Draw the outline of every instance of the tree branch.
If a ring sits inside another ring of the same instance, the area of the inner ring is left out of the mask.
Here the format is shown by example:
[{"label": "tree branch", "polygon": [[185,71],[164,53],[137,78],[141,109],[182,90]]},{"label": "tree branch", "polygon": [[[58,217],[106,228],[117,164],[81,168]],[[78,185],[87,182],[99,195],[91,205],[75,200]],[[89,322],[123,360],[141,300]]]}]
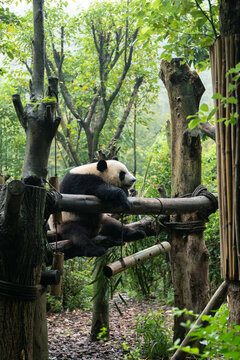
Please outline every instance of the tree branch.
[{"label": "tree branch", "polygon": [[33,67],[32,78],[31,99],[36,100],[41,100],[44,96],[44,33],[43,10],[43,0],[33,0],[33,16],[34,28],[33,51]]},{"label": "tree branch", "polygon": [[201,123],[199,125],[199,129],[205,134],[209,137],[213,139],[215,142],[216,140],[216,131],[215,126],[211,125],[210,123],[206,121],[207,122]]},{"label": "tree branch", "polygon": [[141,78],[137,78],[135,83],[134,88],[127,106],[125,110],[121,120],[119,123],[111,142],[114,142],[120,138],[121,134],[126,123],[126,121],[128,117],[132,107],[132,105],[136,97],[140,87],[143,81],[143,77],[139,77]]},{"label": "tree branch", "polygon": [[212,27],[215,38],[216,40],[218,36],[215,28],[212,16],[211,9],[211,4],[209,0],[208,0],[210,12],[210,19],[208,15],[205,11],[204,11],[197,0],[195,0],[196,5],[200,10],[202,13],[210,23]]}]

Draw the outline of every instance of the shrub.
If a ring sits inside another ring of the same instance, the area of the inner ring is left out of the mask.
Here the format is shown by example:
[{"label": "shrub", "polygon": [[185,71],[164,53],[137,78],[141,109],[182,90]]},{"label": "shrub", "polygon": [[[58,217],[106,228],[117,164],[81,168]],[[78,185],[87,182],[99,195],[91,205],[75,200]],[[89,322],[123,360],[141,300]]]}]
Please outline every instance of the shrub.
[{"label": "shrub", "polygon": [[170,345],[171,336],[170,332],[168,328],[164,327],[164,315],[160,312],[150,312],[143,317],[139,317],[137,321],[136,328],[137,339],[139,348],[141,349],[141,353],[149,359],[153,359],[160,358],[164,359],[164,356],[167,356]]},{"label": "shrub", "polygon": [[92,298],[92,285],[88,284],[90,283],[89,279],[91,279],[92,266],[85,259],[81,258],[76,258],[69,260],[65,261],[64,266],[63,280],[62,287],[62,295],[59,297],[54,297],[49,294],[47,295],[48,309],[55,312],[60,311],[63,309],[67,309],[71,311],[77,308],[81,308],[88,311],[92,304],[91,300]]}]

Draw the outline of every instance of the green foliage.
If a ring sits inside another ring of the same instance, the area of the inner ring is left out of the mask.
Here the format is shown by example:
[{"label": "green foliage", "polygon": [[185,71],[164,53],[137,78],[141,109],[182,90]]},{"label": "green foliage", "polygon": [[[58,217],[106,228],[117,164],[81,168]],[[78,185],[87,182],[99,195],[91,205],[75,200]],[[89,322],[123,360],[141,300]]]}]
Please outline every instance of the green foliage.
[{"label": "green foliage", "polygon": [[150,312],[143,317],[139,317],[136,324],[136,331],[138,346],[143,356],[149,359],[154,359],[166,356],[168,354],[168,350],[170,346],[170,342],[171,336],[170,331],[164,324],[164,316],[161,311],[157,312]]},{"label": "green foliage", "polygon": [[21,167],[22,167],[25,150],[25,133],[18,120],[15,113],[14,108],[12,104],[11,95],[15,93],[16,89],[5,81],[2,81],[0,85],[0,129],[0,173],[3,173],[3,175],[10,175],[11,179],[14,178],[20,178],[21,174]]},{"label": "green foliage", "polygon": [[191,65],[192,64],[202,70],[206,68],[209,64],[209,58],[208,51],[209,47],[217,37],[219,32],[219,23],[218,18],[219,6],[217,0],[205,1],[201,0],[197,1],[191,0],[155,0],[151,1],[145,0],[139,1],[138,15],[140,20],[144,25],[142,31],[142,37],[145,39],[154,33],[163,44],[163,51],[161,56],[170,62],[173,53],[175,57],[180,57]]},{"label": "green foliage", "polygon": [[[219,93],[215,93],[212,97],[212,99],[220,101],[220,105],[224,106],[226,108],[228,107],[230,111],[229,116],[229,120],[225,117],[218,119],[217,122],[223,122],[227,125],[231,124],[235,125],[236,121],[239,116],[238,112],[233,112],[231,108],[231,104],[238,105],[238,99],[234,95],[234,90],[235,90],[240,77],[240,62],[235,67],[230,69],[226,74],[226,77],[229,77],[228,94],[226,98]],[[191,119],[189,126],[190,130],[194,128],[201,123],[203,123],[206,121],[210,121],[214,120],[214,115],[218,110],[220,106],[214,107],[209,113],[209,108],[207,104],[203,103],[200,107],[200,110],[196,114],[188,116],[188,119]]]},{"label": "green foliage", "polygon": [[63,309],[67,309],[71,311],[77,308],[81,308],[88,311],[91,307],[92,289],[92,285],[88,284],[90,283],[89,279],[91,278],[91,268],[90,264],[85,259],[81,258],[77,258],[65,261],[64,266],[64,270],[62,288],[62,294],[58,299],[48,294],[47,300],[48,302],[48,307],[50,311],[60,311]]},{"label": "green foliage", "polygon": [[159,185],[164,185],[168,196],[170,196],[171,192],[171,162],[167,140],[164,133],[157,137],[154,143],[151,147],[144,150],[144,154],[148,153],[148,162],[146,163],[144,176],[138,180],[139,186],[139,196],[154,197],[159,197],[158,189]]},{"label": "green foliage", "polygon": [[[212,292],[214,292],[221,282],[220,267],[220,249],[219,226],[219,215],[218,211],[209,216],[209,221],[206,225],[206,229],[204,233],[204,237],[210,256],[209,269],[209,273],[211,288]],[[217,185],[216,162],[216,144],[209,140],[203,144],[202,159],[202,183],[209,191],[213,193],[217,193]]]},{"label": "green foliage", "polygon": [[222,358],[227,359],[238,360],[240,356],[240,325],[228,325],[228,320],[229,312],[227,308],[227,305],[223,305],[217,312],[215,316],[210,315],[210,316],[205,315],[202,319],[205,322],[210,323],[207,326],[198,328],[192,332],[191,337],[195,340],[200,340],[200,344],[205,345],[201,353],[198,347],[192,347],[188,346],[183,348],[184,351],[190,354],[197,354],[200,359],[205,359],[214,360],[217,358]]},{"label": "green foliage", "polygon": [[[0,53],[1,53],[9,59],[13,61],[15,54],[16,49],[15,51],[14,41],[12,41],[12,34],[14,31],[14,29],[19,27],[20,23],[19,19],[18,18],[7,6],[8,1],[5,2],[5,6],[2,6],[2,1],[0,1]],[[6,70],[4,68],[0,68],[0,75],[4,74]]]},{"label": "green foliage", "polygon": [[131,350],[129,345],[127,345],[124,341],[121,345],[124,351],[128,353],[126,354],[124,354],[124,358],[122,359],[127,360],[140,360],[142,359],[141,355],[140,350],[139,348],[134,348],[136,349]]},{"label": "green foliage", "polygon": [[102,341],[104,342],[108,340],[109,336],[108,329],[106,327],[102,327],[104,328],[101,328],[101,330],[98,334],[97,339]]}]

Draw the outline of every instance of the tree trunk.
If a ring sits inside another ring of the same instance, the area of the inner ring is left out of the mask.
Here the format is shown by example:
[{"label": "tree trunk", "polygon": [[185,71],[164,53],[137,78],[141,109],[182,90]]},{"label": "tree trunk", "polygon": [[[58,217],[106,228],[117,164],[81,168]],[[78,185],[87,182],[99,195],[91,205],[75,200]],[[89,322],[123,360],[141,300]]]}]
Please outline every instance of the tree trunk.
[{"label": "tree trunk", "polygon": [[[15,208],[10,205],[4,212],[4,219],[1,223],[0,242],[0,267],[1,281],[9,282],[9,286],[17,288],[14,290],[15,296],[11,296],[10,290],[6,290],[6,296],[0,296],[0,317],[2,325],[0,329],[0,348],[1,360],[26,359],[33,359],[33,352],[34,336],[33,332],[35,311],[38,301],[34,301],[35,296],[28,298],[26,294],[30,290],[24,286],[31,287],[31,292],[34,292],[34,285],[39,285],[43,259],[43,219],[44,213],[46,192],[44,188],[36,187],[25,187],[23,184],[24,190],[24,197],[18,207],[20,214],[10,210]],[[1,209],[6,195],[9,199],[9,188],[7,193],[2,191],[1,202]],[[39,357],[38,359],[45,360],[49,359],[47,353],[45,357]],[[11,196],[16,204],[15,198],[15,194]],[[21,285],[25,287],[18,289],[17,285]],[[39,327],[39,323],[35,325]],[[45,349],[47,349],[45,342]]]},{"label": "tree trunk", "polygon": [[92,318],[91,337],[91,341],[96,341],[101,339],[101,333],[103,338],[104,339],[108,339],[109,335],[109,287],[108,282],[106,278],[103,274],[103,266],[106,265],[106,260],[105,256],[100,259],[98,259],[94,273],[94,278],[95,280],[93,288],[94,299],[93,306]]},{"label": "tree trunk", "polygon": [[[196,73],[192,72],[186,64],[180,65],[181,59],[173,59],[170,63],[166,61],[162,61],[161,65],[160,76],[166,87],[168,93],[171,111],[172,131],[171,142],[172,146],[171,150],[172,158],[172,175],[171,179],[172,183],[172,197],[180,197],[187,193],[192,193],[197,186],[201,183],[201,146],[198,128],[192,131],[188,130],[188,121],[187,116],[194,114],[198,111],[200,99],[204,91],[203,85],[200,79]],[[202,228],[195,230],[192,222],[201,220],[197,211],[192,213],[179,214],[171,217],[172,229],[170,233],[172,274],[173,280],[175,299],[175,306],[181,309],[187,308],[188,310],[192,310],[196,313],[200,313],[207,303],[209,298],[208,268],[209,256],[203,237],[204,222]],[[186,331],[180,324],[188,319],[185,314],[180,317],[175,317],[174,322],[174,341],[178,338],[183,339]],[[178,230],[175,226],[177,222],[189,223],[190,227],[184,231]]]},{"label": "tree trunk", "polygon": [[30,91],[31,102],[23,108],[19,95],[13,95],[13,101],[17,115],[26,133],[27,141],[22,176],[22,182],[14,181],[0,192],[0,206],[1,210],[0,229],[0,312],[1,325],[0,332],[0,352],[1,360],[48,360],[48,350],[46,324],[46,305],[44,289],[40,284],[41,273],[44,259],[45,247],[44,219],[46,191],[43,185],[47,174],[47,163],[52,140],[55,135],[59,122],[55,115],[56,105],[58,80],[54,78],[49,78],[48,97],[44,99],[44,38],[43,15],[43,0],[33,0],[34,39],[33,44],[33,73]]}]

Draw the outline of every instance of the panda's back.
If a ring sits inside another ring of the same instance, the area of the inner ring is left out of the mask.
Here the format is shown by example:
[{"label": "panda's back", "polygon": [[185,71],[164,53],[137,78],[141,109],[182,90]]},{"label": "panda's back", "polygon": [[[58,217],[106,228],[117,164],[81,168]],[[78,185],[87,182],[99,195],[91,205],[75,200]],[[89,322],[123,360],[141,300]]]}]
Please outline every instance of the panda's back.
[{"label": "panda's back", "polygon": [[96,175],[92,174],[76,174],[69,172],[64,177],[60,185],[60,192],[64,194],[76,194],[91,195],[95,195],[96,188],[100,186],[106,182],[100,177]]}]

